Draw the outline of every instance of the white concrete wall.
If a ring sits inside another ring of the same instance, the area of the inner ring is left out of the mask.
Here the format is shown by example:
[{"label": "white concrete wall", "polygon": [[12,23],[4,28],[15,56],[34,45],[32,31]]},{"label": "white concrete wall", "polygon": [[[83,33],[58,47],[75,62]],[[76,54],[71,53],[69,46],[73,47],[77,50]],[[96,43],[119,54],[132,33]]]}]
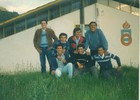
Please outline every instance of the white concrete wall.
[{"label": "white concrete wall", "polygon": [[[109,43],[109,51],[117,55],[121,58],[123,64],[129,65],[132,64],[137,67],[138,67],[138,33],[139,35],[138,26],[138,17],[115,9],[111,8],[98,4],[96,6],[94,5],[89,6],[85,8],[85,22],[87,25],[90,21],[94,21],[96,20],[95,11],[96,11],[95,7],[99,8],[99,9],[103,10],[103,14],[102,15],[97,17],[97,20],[107,39]],[[33,45],[33,40],[34,34],[36,29],[40,28],[40,25],[37,26],[22,32],[20,32],[16,34],[3,39],[0,39],[0,72],[6,71],[7,72],[11,71],[11,72],[15,71],[24,70],[40,70],[40,67],[39,56]],[[65,15],[59,18],[57,18],[49,22],[48,23],[48,27],[53,28],[57,36],[62,32],[64,32],[68,34],[68,36],[71,36],[75,25],[80,23],[79,14],[79,10]],[[131,45],[126,47],[122,45],[120,41],[122,25],[126,20],[130,23],[132,32],[132,43]],[[47,65],[47,69],[49,69],[48,67]]]},{"label": "white concrete wall", "polygon": [[[112,9],[109,7],[99,4],[97,4],[97,8],[99,9],[100,14],[97,18],[99,24],[101,29],[102,29],[108,41],[109,45],[109,51],[117,55],[121,58],[122,64],[131,65],[138,67],[139,61],[139,17],[126,12],[121,11],[113,8]],[[132,38],[132,43],[128,46],[126,46],[122,45],[121,40],[120,42],[121,36],[121,29],[123,29],[122,24],[126,21],[130,24],[130,28],[132,32],[131,34]]]},{"label": "white concrete wall", "polygon": [[[36,30],[42,27],[39,25],[29,29],[22,32],[20,32],[16,34],[3,39],[0,39],[0,72],[11,72],[23,70],[40,70],[40,66],[39,55],[35,49],[33,45],[33,38]],[[75,11],[75,12],[70,13],[63,16],[59,18],[57,18],[48,22],[48,27],[53,29],[58,37],[61,32],[64,32],[68,34],[68,36],[71,36],[74,28],[77,23],[78,25],[80,21],[79,16],[79,11]],[[47,70],[49,70],[48,61],[47,63]]]}]

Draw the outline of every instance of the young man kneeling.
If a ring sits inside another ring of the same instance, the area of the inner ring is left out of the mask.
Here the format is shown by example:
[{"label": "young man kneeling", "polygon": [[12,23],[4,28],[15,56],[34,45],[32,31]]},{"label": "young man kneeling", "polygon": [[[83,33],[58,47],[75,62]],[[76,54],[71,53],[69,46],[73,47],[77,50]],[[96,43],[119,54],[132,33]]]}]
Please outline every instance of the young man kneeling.
[{"label": "young man kneeling", "polygon": [[63,45],[62,44],[58,44],[56,47],[57,54],[56,59],[58,67],[55,71],[56,78],[57,77],[61,77],[62,73],[65,72],[63,73],[68,73],[68,75],[71,79],[73,75],[73,67],[72,63],[68,63],[68,59],[70,59],[68,57],[64,55],[63,49]]},{"label": "young man kneeling", "polygon": [[[100,67],[100,75],[102,78],[109,79],[113,76],[114,76],[119,79],[122,78],[121,64],[120,59],[117,55],[116,57],[115,55],[110,53],[106,54],[104,52],[104,47],[103,46],[99,46],[97,50],[98,50],[98,54],[94,55],[94,58],[93,59],[98,62],[98,63]],[[117,70],[113,68],[111,61],[111,58],[115,59],[117,63],[118,67],[117,66]]]},{"label": "young man kneeling", "polygon": [[84,50],[85,48],[86,47],[82,44],[79,44],[77,47],[78,54],[75,54],[73,58],[72,59],[73,64],[75,65],[75,69],[74,73],[75,77],[77,75],[81,75],[86,72],[88,72],[92,75],[96,77],[98,77],[97,70],[93,64],[93,59],[92,61],[91,56],[86,54]]}]

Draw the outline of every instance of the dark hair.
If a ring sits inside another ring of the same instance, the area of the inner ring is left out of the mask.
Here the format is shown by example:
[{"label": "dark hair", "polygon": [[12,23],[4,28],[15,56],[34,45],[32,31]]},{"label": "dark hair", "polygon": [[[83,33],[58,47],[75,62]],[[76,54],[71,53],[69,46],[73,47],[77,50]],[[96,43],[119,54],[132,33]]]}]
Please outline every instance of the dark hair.
[{"label": "dark hair", "polygon": [[94,23],[97,27],[97,23],[93,21],[89,23],[89,28],[91,24]]},{"label": "dark hair", "polygon": [[66,36],[67,39],[67,34],[65,33],[60,33],[59,38],[60,40],[61,36]]},{"label": "dark hair", "polygon": [[44,21],[47,23],[49,22],[45,19],[42,19],[41,22],[41,24],[43,20]]},{"label": "dark hair", "polygon": [[82,30],[78,27],[74,28],[73,32],[73,36],[75,36],[75,34],[77,31],[81,31]]},{"label": "dark hair", "polygon": [[55,49],[57,49],[57,47],[61,46],[63,49],[63,45],[60,43],[56,45]]},{"label": "dark hair", "polygon": [[84,50],[85,48],[84,44],[80,44],[77,46],[77,50],[79,47],[82,47]]},{"label": "dark hair", "polygon": [[99,45],[97,48],[97,50],[100,48],[102,48],[104,51],[105,49],[103,45]]}]

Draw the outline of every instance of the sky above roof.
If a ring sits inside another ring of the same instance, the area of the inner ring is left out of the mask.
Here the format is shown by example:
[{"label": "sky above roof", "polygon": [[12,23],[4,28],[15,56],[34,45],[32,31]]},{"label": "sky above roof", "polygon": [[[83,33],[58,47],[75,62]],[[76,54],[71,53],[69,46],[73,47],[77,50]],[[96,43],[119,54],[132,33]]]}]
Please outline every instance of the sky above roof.
[{"label": "sky above roof", "polygon": [[24,13],[28,11],[36,8],[43,5],[53,1],[56,1],[54,0],[0,0],[0,6],[5,8],[9,11],[13,11],[12,12],[14,11],[19,13],[20,14]]}]

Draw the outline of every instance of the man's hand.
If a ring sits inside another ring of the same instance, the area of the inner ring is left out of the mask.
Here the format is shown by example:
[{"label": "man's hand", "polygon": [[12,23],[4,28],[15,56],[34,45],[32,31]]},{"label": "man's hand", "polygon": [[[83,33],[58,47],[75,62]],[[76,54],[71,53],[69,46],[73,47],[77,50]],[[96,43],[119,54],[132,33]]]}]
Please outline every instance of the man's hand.
[{"label": "man's hand", "polygon": [[90,52],[88,51],[85,52],[87,53],[85,54],[90,55]]},{"label": "man's hand", "polygon": [[60,60],[64,63],[66,63],[66,60],[64,59]]},{"label": "man's hand", "polygon": [[61,56],[57,56],[57,58],[60,62],[62,60]]},{"label": "man's hand", "polygon": [[41,54],[42,52],[42,50],[41,49],[37,49],[38,53]]},{"label": "man's hand", "polygon": [[107,55],[108,53],[108,51],[106,50],[104,50],[104,54]]},{"label": "man's hand", "polygon": [[77,50],[73,50],[75,51],[72,53],[78,54]]},{"label": "man's hand", "polygon": [[78,62],[77,61],[78,68],[81,69],[84,67],[83,65]]},{"label": "man's hand", "polygon": [[55,74],[55,70],[52,70],[51,73],[51,75],[54,75]]},{"label": "man's hand", "polygon": [[117,71],[121,71],[121,66],[119,66],[118,68],[117,66]]}]

